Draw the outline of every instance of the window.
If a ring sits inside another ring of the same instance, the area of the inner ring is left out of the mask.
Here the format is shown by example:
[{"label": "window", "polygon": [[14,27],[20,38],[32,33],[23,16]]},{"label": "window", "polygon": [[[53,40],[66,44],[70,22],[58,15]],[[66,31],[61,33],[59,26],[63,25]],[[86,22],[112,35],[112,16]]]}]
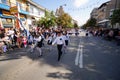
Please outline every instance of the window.
[{"label": "window", "polygon": [[38,15],[41,15],[41,12],[40,9]]},{"label": "window", "polygon": [[10,18],[3,18],[1,19],[2,21],[4,29],[5,28],[13,27],[12,19]]},{"label": "window", "polygon": [[33,8],[34,7],[30,6],[30,12],[33,13]]}]

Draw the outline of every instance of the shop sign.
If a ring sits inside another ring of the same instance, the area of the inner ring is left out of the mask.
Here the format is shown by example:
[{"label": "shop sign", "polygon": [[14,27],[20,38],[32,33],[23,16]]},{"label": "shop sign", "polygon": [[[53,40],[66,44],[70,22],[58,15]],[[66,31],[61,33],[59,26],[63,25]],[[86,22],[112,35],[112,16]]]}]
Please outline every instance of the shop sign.
[{"label": "shop sign", "polygon": [[14,6],[10,8],[10,13],[13,14],[18,13],[18,7],[16,6]]},{"label": "shop sign", "polygon": [[8,16],[12,16],[10,12],[8,11],[2,10],[2,14]]},{"label": "shop sign", "polygon": [[20,18],[26,18],[25,15],[21,14],[20,13]]}]

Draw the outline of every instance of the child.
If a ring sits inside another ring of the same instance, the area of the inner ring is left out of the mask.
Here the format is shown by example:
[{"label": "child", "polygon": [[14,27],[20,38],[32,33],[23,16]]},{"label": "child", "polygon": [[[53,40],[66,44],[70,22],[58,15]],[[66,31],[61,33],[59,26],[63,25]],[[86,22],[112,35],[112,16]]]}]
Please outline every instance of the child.
[{"label": "child", "polygon": [[24,36],[22,40],[25,48],[27,47],[27,38]]},{"label": "child", "polygon": [[49,50],[51,51],[51,46],[50,45],[52,45],[53,39],[53,35],[49,34],[48,37],[47,43],[49,46]]}]

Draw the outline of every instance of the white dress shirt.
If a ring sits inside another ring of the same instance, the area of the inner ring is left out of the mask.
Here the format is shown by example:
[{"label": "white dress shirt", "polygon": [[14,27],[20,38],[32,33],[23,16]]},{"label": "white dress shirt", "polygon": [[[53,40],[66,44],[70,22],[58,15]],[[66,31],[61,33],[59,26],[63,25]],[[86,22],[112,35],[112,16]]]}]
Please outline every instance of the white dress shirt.
[{"label": "white dress shirt", "polygon": [[65,47],[65,41],[63,37],[64,36],[57,36],[55,40],[54,40],[52,44],[53,46],[56,42],[57,45],[62,45],[62,43]]}]

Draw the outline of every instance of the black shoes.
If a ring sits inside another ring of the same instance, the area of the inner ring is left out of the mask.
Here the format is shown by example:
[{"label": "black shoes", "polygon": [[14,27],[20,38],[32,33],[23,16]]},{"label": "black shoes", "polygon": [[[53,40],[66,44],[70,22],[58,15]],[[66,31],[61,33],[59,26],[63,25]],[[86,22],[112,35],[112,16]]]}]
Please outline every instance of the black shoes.
[{"label": "black shoes", "polygon": [[44,55],[40,55],[37,57],[42,57]]}]

